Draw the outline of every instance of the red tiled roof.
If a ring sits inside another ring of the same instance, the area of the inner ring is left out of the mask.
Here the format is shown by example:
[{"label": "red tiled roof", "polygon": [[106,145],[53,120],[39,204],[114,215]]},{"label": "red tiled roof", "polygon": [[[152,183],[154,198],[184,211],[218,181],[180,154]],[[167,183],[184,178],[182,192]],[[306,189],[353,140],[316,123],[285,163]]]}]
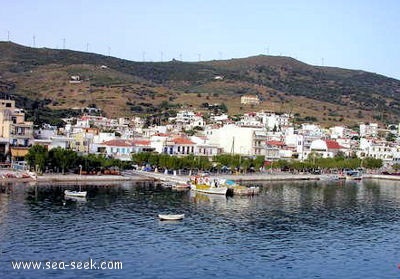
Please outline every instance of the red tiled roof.
[{"label": "red tiled roof", "polygon": [[142,146],[150,146],[150,140],[135,140],[133,141],[134,145],[139,146],[139,145]]},{"label": "red tiled roof", "polygon": [[176,144],[182,144],[191,145],[195,143],[193,142],[189,139],[185,137],[177,137],[171,140]]},{"label": "red tiled roof", "polygon": [[267,141],[266,143],[267,145],[278,146],[282,146],[286,145],[282,142],[280,141],[270,140],[272,141]]},{"label": "red tiled roof", "polygon": [[333,140],[327,140],[325,141],[328,149],[339,149],[343,148],[343,147],[339,145],[339,143]]},{"label": "red tiled roof", "polygon": [[134,144],[136,143],[132,140],[116,139],[112,140],[111,140],[103,142],[104,145],[111,146],[129,147],[136,145]]}]

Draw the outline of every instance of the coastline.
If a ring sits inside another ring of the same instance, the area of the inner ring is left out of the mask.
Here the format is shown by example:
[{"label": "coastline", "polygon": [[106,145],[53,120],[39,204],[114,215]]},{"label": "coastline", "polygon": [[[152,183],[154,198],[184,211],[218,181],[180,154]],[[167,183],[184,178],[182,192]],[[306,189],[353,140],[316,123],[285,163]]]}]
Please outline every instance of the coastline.
[{"label": "coastline", "polygon": [[[184,183],[190,179],[190,176],[186,175],[172,175],[159,173],[140,171],[129,171],[121,175],[90,175],[68,174],[47,174],[36,176],[37,178],[22,176],[23,172],[13,171],[8,171],[2,170],[0,173],[0,181],[11,182],[29,182],[39,184],[52,182],[57,183],[63,182],[66,183],[79,183],[112,182],[132,181],[137,182],[146,182],[163,181],[180,183]],[[216,176],[222,176],[227,179],[233,180],[239,183],[246,182],[259,182],[301,180],[316,181],[328,179],[333,176],[325,175],[299,174],[275,173],[257,173],[255,174],[223,175],[220,174]],[[362,179],[393,180],[400,180],[400,176],[394,175],[372,174],[364,174]]]}]

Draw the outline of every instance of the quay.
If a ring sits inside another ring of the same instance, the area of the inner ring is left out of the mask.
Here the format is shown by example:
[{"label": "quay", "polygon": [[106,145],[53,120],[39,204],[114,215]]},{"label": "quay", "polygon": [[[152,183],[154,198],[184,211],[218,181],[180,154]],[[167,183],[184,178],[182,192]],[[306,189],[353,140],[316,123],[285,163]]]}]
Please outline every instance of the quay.
[{"label": "quay", "polygon": [[[119,175],[90,175],[68,174],[50,174],[38,175],[36,179],[24,177],[21,177],[21,172],[9,170],[0,170],[0,181],[30,181],[38,183],[47,183],[56,182],[75,183],[98,182],[108,182],[131,181],[158,181],[184,184],[190,179],[190,175],[170,174],[137,170],[130,170],[124,171]],[[249,182],[260,182],[298,180],[324,180],[330,177],[329,175],[297,174],[285,173],[269,173],[235,174],[228,175],[224,174],[212,174],[216,177],[221,177],[235,181],[238,183]],[[394,180],[400,180],[400,175],[367,174],[363,174],[363,179]]]},{"label": "quay", "polygon": [[[218,177],[222,177],[226,179],[234,180],[238,183],[247,182],[260,182],[277,181],[300,180],[304,180],[315,181],[327,179],[335,176],[333,175],[296,174],[278,173],[258,173],[254,174],[241,174],[237,175],[233,174],[228,175],[222,174],[217,174],[212,176]],[[181,183],[186,183],[190,179],[190,175],[175,175],[137,170],[128,170],[130,176],[140,176],[154,179],[155,180],[168,182]],[[392,175],[372,174],[363,174],[363,179],[372,179],[395,180],[400,180],[400,175]]]},{"label": "quay", "polygon": [[[222,177],[226,179],[233,180],[239,183],[251,181],[251,182],[272,181],[298,180],[319,180],[318,175],[304,174],[282,174],[260,173],[255,174],[247,174],[233,175],[217,174],[212,176],[218,177]],[[154,172],[150,172],[137,170],[131,170],[128,172],[136,175],[151,178],[162,181],[180,183],[186,183],[190,179],[190,175],[174,175]]]}]

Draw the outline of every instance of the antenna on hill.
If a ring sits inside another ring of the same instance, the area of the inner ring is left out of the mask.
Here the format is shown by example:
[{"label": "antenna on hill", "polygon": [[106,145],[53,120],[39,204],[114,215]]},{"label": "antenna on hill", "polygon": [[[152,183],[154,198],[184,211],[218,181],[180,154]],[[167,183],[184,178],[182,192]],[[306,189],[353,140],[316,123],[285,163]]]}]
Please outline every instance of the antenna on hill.
[{"label": "antenna on hill", "polygon": [[182,61],[182,53],[180,53],[179,56],[179,61]]},{"label": "antenna on hill", "polygon": [[160,54],[161,56],[161,62],[163,62],[163,54],[162,50]]},{"label": "antenna on hill", "polygon": [[35,35],[33,35],[33,48],[37,47],[36,46],[35,39]]},{"label": "antenna on hill", "polygon": [[66,47],[66,40],[67,39],[63,38],[63,49],[67,48]]},{"label": "antenna on hill", "polygon": [[321,61],[321,66],[324,66],[324,58],[322,56]]},{"label": "antenna on hill", "polygon": [[10,41],[10,31],[7,31],[7,39],[9,43]]},{"label": "antenna on hill", "polygon": [[222,52],[220,52],[222,51],[218,52],[219,56],[219,60],[222,60]]},{"label": "antenna on hill", "polygon": [[201,53],[198,53],[198,60],[200,63],[201,59]]},{"label": "antenna on hill", "polygon": [[89,52],[89,43],[87,43],[86,46],[86,52]]},{"label": "antenna on hill", "polygon": [[110,58],[111,49],[112,48],[108,47],[108,55]]},{"label": "antenna on hill", "polygon": [[145,54],[146,54],[143,50],[142,55],[142,59],[144,63],[145,61]]}]

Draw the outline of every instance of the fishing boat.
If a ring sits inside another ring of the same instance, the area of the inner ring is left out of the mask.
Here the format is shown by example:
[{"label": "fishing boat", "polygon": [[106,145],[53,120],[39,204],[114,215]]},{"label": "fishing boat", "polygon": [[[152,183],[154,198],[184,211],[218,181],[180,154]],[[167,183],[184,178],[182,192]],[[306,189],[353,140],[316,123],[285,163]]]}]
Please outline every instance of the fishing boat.
[{"label": "fishing boat", "polygon": [[186,183],[177,183],[171,187],[173,188],[171,189],[179,191],[180,190],[185,190],[190,189],[190,184]]},{"label": "fishing boat", "polygon": [[350,170],[352,171],[347,171],[345,176],[346,180],[362,180],[362,172],[358,170]]},{"label": "fishing boat", "polygon": [[65,190],[64,193],[65,197],[75,197],[82,198],[86,197],[87,193],[87,191],[77,191]]},{"label": "fishing boat", "polygon": [[195,191],[203,193],[212,194],[222,195],[226,195],[228,191],[228,187],[225,186],[220,183],[219,179],[212,179],[208,176],[195,176],[191,178],[190,183],[190,188]]},{"label": "fishing boat", "polygon": [[159,214],[158,216],[161,221],[172,221],[181,220],[186,216],[183,214]]},{"label": "fishing boat", "polygon": [[234,195],[245,196],[249,196],[258,195],[260,191],[260,187],[256,186],[246,186],[238,184],[234,181],[229,179],[220,179],[221,183],[227,187],[228,187],[229,190],[233,191],[232,194]]}]

